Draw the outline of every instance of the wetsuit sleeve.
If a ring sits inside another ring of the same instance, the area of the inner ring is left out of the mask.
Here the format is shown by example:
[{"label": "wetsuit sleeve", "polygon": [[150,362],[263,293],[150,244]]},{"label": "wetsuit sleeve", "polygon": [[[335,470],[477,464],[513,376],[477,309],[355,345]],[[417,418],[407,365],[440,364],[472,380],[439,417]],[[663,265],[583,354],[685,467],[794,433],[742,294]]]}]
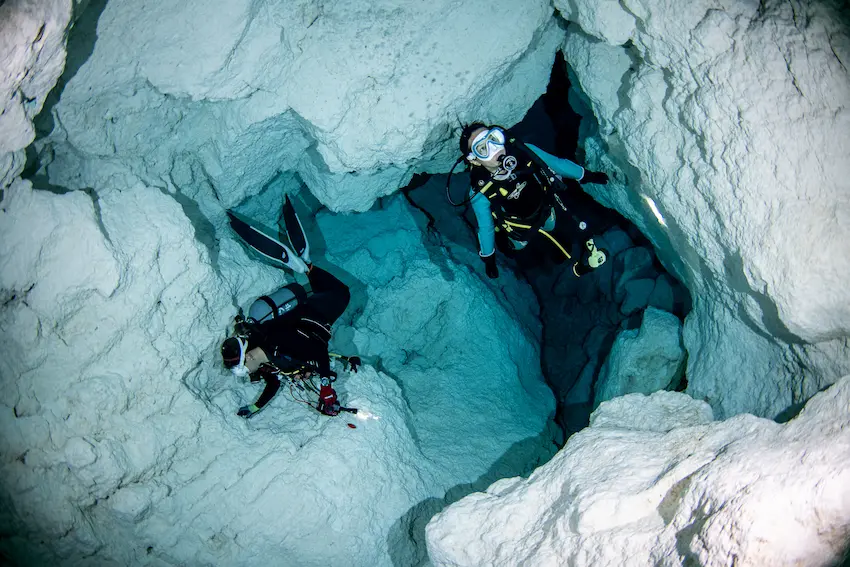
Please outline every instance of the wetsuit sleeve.
[{"label": "wetsuit sleeve", "polygon": [[280,381],[274,374],[268,373],[262,373],[261,377],[265,382],[265,386],[263,391],[258,399],[254,404],[258,409],[262,409],[276,394],[280,387]]},{"label": "wetsuit sleeve", "polygon": [[585,172],[584,168],[580,166],[568,159],[555,156],[544,151],[532,144],[526,144],[527,148],[532,151],[556,173],[561,176],[570,179],[579,180],[583,177]]},{"label": "wetsuit sleeve", "polygon": [[495,236],[493,218],[491,212],[490,201],[482,194],[470,189],[470,194],[474,193],[470,199],[477,223],[477,232],[480,249],[479,253],[482,257],[492,255],[495,249]]},{"label": "wetsuit sleeve", "polygon": [[324,318],[326,323],[331,324],[339,318],[345,310],[350,300],[350,292],[348,287],[337,278],[314,264],[308,274],[308,278],[311,284],[312,294],[307,300],[307,304]]}]

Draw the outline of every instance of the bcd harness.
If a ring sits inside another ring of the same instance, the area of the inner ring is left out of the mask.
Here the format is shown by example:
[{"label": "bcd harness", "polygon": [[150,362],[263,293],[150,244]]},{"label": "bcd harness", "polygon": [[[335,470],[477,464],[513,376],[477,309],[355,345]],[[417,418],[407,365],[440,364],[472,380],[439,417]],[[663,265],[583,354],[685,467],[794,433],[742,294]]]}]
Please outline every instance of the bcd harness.
[{"label": "bcd harness", "polygon": [[[235,335],[246,337],[264,337],[263,324],[270,321],[292,316],[290,312],[298,305],[306,302],[307,294],[303,287],[295,282],[282,287],[271,294],[258,297],[249,307],[249,315],[246,319],[240,311],[235,320]],[[276,345],[273,352],[269,353],[276,363],[270,363],[279,375],[294,376],[304,372],[317,373],[319,369],[315,361],[302,360],[291,355],[282,353]],[[295,331],[306,339],[327,344],[331,337],[330,325],[306,316],[301,316],[292,322]],[[347,368],[349,357],[333,353],[327,353],[333,358],[341,359]]]},{"label": "bcd harness", "polygon": [[541,201],[536,211],[524,218],[507,213],[505,205],[509,208],[511,191],[506,188],[497,180],[491,179],[479,189],[479,193],[483,194],[491,204],[491,213],[494,219],[495,229],[504,231],[507,237],[513,240],[528,240],[529,236],[538,233],[549,239],[567,259],[573,258],[561,243],[544,228],[547,220],[553,214],[556,203],[566,213],[566,208],[552,188],[551,183],[556,181],[554,174],[546,175],[545,170],[531,158],[526,164],[526,171],[530,172],[533,179],[539,185],[544,197]]}]

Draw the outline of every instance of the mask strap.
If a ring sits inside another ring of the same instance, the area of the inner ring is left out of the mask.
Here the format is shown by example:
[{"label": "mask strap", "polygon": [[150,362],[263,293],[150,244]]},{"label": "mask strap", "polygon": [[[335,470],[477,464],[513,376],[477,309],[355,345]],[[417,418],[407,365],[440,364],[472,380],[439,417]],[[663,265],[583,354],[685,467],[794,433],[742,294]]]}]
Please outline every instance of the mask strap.
[{"label": "mask strap", "polygon": [[240,367],[244,366],[246,351],[247,345],[247,341],[238,336],[236,338],[240,347],[240,360],[238,366]]}]

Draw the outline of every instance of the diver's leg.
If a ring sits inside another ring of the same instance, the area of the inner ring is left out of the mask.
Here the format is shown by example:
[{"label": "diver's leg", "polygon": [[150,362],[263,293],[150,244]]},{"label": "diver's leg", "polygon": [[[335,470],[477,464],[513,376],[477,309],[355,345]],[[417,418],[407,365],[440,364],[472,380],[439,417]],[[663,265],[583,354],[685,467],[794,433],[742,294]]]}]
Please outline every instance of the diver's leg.
[{"label": "diver's leg", "polygon": [[287,194],[283,208],[283,213],[284,223],[290,243],[296,254],[308,264],[310,263],[310,256],[309,241],[298,216]]},{"label": "diver's leg", "polygon": [[280,263],[298,273],[305,273],[308,265],[288,247],[258,228],[247,222],[231,211],[227,211],[231,227],[246,244],[262,255]]},{"label": "diver's leg", "polygon": [[312,264],[307,274],[311,285],[312,293],[308,300],[310,306],[320,313],[327,323],[331,324],[343,314],[350,300],[350,292],[348,287],[337,278],[326,271]]}]

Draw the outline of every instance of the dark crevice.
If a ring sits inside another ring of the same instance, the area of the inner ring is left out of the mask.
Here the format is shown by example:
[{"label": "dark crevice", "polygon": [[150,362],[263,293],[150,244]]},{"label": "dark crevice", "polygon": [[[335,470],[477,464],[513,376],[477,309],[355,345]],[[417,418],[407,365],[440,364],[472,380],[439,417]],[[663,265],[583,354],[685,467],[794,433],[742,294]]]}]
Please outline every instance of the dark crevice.
[{"label": "dark crevice", "polygon": [[[55,86],[48,95],[41,112],[32,120],[37,140],[52,133],[55,125],[53,113],[53,108],[58,102],[65,87],[90,57],[93,52],[96,39],[97,23],[106,5],[106,0],[94,0],[82,5],[82,10],[74,15],[73,22],[67,38],[65,67]],[[47,175],[45,166],[52,160],[52,150],[49,145],[40,152],[36,150],[37,144],[33,143],[25,148],[26,161],[20,177],[30,181],[34,189],[60,194],[69,193],[70,189],[52,184]],[[92,198],[98,224],[107,240],[111,241],[101,219],[99,201],[93,189],[87,188],[82,190]]]},{"label": "dark crevice", "polygon": [[[51,133],[54,127],[53,108],[59,100],[65,87],[78,72],[93,53],[97,37],[97,25],[101,15],[107,4],[107,0],[92,0],[86,4],[81,12],[74,15],[72,27],[68,34],[65,67],[57,83],[48,96],[41,111],[33,121],[37,138],[45,136]],[[34,168],[29,163],[28,168]]]},{"label": "dark crevice", "polygon": [[[612,283],[604,284],[602,275],[591,273],[576,281],[569,264],[552,262],[547,251],[535,253],[532,247],[512,256],[499,252],[500,270],[512,269],[520,281],[526,281],[537,298],[542,327],[541,363],[542,373],[557,399],[555,422],[566,437],[586,426],[594,404],[593,390],[606,357],[618,333],[623,329],[638,328],[642,321],[642,310],[629,315],[619,314],[619,304],[610,299]],[[522,121],[515,125],[507,125],[518,138],[534,144],[551,153],[583,163],[579,132],[597,131],[596,119],[590,114],[582,116],[567,104],[571,88],[567,65],[560,52],[554,62],[548,90],[530,109]],[[446,201],[446,175],[419,175],[402,191],[409,203],[424,214],[423,230],[432,246],[440,247],[441,253],[432,255],[432,260],[439,265],[450,243],[461,246],[477,256],[478,248],[474,217],[470,206],[454,207]],[[677,286],[671,310],[681,320],[691,309],[691,299],[686,289],[668,274],[654,254],[653,246],[635,225],[617,213],[599,204],[573,181],[563,193],[573,217],[585,220],[597,236],[612,230],[631,243],[627,247],[641,247],[649,252],[653,262],[646,269],[655,278],[667,273],[671,286]],[[595,363],[590,381],[590,398],[579,402],[567,399],[589,361]],[[451,178],[452,197],[456,202],[466,195],[469,180],[467,171],[455,171]],[[588,356],[583,349],[585,338],[593,328],[598,335],[592,342],[592,356]],[[671,389],[683,390],[688,380],[683,376],[670,385]],[[621,273],[627,268],[616,258],[610,258],[609,263]],[[472,268],[483,275],[483,264],[475,264]],[[496,279],[495,288],[501,289]]]},{"label": "dark crevice", "polygon": [[778,338],[789,344],[804,344],[803,339],[789,330],[782,320],[776,304],[769,296],[766,289],[760,292],[751,288],[745,273],[743,259],[738,252],[727,255],[724,261],[727,281],[733,289],[750,297],[759,306],[762,315],[760,325],[753,321],[743,307],[739,307],[738,314],[742,321],[754,332],[772,343]]},{"label": "dark crevice", "polygon": [[194,229],[196,240],[205,246],[208,252],[213,269],[218,273],[220,269],[218,265],[218,261],[220,252],[218,235],[216,233],[215,227],[203,213],[198,203],[193,199],[184,194],[179,191],[170,192],[165,187],[157,187],[163,194],[173,198],[181,207],[185,215],[192,225]]}]

